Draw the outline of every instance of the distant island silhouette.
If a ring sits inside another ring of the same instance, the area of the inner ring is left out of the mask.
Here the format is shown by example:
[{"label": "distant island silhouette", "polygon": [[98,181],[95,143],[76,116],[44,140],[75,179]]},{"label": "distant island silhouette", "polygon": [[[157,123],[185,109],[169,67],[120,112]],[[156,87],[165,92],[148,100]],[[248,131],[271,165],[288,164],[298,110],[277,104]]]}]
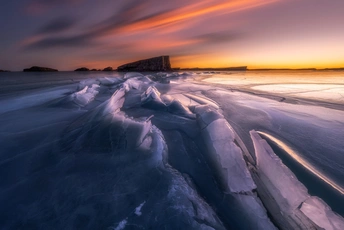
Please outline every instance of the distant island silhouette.
[{"label": "distant island silhouette", "polygon": [[[117,69],[114,69],[110,66],[103,69],[92,69],[85,67],[81,67],[74,70],[75,71],[112,71],[125,72],[136,71],[141,72],[148,71],[152,72],[159,71],[344,71],[344,67],[334,68],[272,68],[254,68],[250,69],[246,66],[226,67],[198,67],[186,68],[172,67],[170,61],[170,56],[161,56],[144,59],[139,60],[124,64],[117,67]],[[55,72],[59,70],[53,68],[47,67],[33,66],[22,71],[27,72]],[[0,70],[0,72],[10,72],[9,70]]]}]

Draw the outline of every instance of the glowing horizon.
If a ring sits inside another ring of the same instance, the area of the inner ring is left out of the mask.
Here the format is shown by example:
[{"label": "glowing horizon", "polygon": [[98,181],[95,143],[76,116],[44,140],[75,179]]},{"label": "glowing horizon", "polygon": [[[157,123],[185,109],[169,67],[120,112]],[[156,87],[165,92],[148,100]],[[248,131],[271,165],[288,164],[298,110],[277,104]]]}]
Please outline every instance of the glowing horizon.
[{"label": "glowing horizon", "polygon": [[54,1],[34,0],[26,1],[22,0],[22,5],[7,1],[0,11],[0,25],[4,33],[0,45],[2,52],[0,59],[0,69],[19,70],[35,65],[45,66],[62,70],[71,70],[81,67],[101,69],[110,66],[114,68],[125,63],[147,58],[164,55],[170,55],[172,67],[191,68],[246,66],[251,69],[268,68],[344,68],[344,33],[341,29],[344,16],[341,11],[344,7],[344,2],[340,0],[325,1],[321,0],[233,0],[175,1],[162,4],[156,0],[140,2],[134,0],[122,1],[69,0]]}]

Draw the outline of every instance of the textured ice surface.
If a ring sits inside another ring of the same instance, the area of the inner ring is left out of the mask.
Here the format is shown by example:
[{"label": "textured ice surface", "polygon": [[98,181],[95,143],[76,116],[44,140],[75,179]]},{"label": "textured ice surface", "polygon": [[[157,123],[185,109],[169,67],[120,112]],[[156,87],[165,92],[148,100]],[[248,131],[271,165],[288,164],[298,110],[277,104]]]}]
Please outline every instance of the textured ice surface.
[{"label": "textured ice surface", "polygon": [[75,103],[79,105],[80,106],[85,106],[94,100],[95,96],[100,92],[97,90],[100,86],[96,84],[92,84],[89,88],[89,86],[86,86],[81,90],[71,95],[71,96]]},{"label": "textured ice surface", "polygon": [[164,109],[162,110],[166,109],[166,107],[165,103],[161,100],[160,96],[160,92],[153,86],[149,86],[147,90],[141,95],[141,101],[144,106],[153,109],[159,109],[157,110]]},{"label": "textured ice surface", "polygon": [[243,194],[233,194],[233,195],[237,200],[236,202],[240,203],[241,206],[246,208],[245,209],[248,217],[249,216],[250,217],[250,221],[254,223],[256,229],[268,230],[272,229],[277,230],[277,229],[272,223],[269,218],[265,209],[259,198],[254,194],[247,195]]},{"label": "textured ice surface", "polygon": [[131,78],[125,81],[125,85],[126,83],[130,89],[131,89],[141,90],[142,88],[142,84],[144,83],[140,81],[134,77],[135,78]]},{"label": "textured ice surface", "polygon": [[79,82],[78,90],[79,88],[79,90],[83,89],[87,86],[93,86],[91,85],[95,84],[99,85],[100,83],[100,81],[95,79],[85,79],[87,80],[83,80]]},{"label": "textured ice surface", "polygon": [[140,204],[140,205],[135,208],[135,213],[137,216],[141,216],[142,214],[141,210],[144,205],[146,202],[145,200],[144,202]]},{"label": "textured ice surface", "polygon": [[200,104],[207,105],[208,105],[216,109],[220,108],[219,107],[216,102],[215,102],[212,100],[208,98],[202,97],[204,96],[195,95],[187,93],[188,94],[183,94],[187,97],[195,101]]},{"label": "textured ice surface", "polygon": [[105,108],[103,112],[104,116],[106,114],[112,113],[116,113],[123,105],[125,98],[124,98],[126,91],[124,87],[122,87],[116,91],[115,92],[108,101]]},{"label": "textured ice surface", "polygon": [[259,173],[263,173],[272,185],[274,185],[268,188],[280,205],[282,210],[284,211],[296,209],[299,205],[309,197],[306,187],[295,177],[294,173],[289,170],[276,155],[266,141],[262,139],[256,131],[252,130],[250,133],[254,146],[257,159],[257,167]]},{"label": "textured ice surface", "polygon": [[199,105],[201,106],[196,106],[191,109],[197,114],[197,119],[199,126],[200,124],[201,129],[203,129],[209,125],[209,124],[218,119],[222,119],[224,118],[223,115],[218,112],[211,107],[207,105]]},{"label": "textured ice surface", "polygon": [[186,115],[190,115],[192,114],[189,109],[185,106],[178,100],[174,100],[167,105],[168,111],[175,114]]},{"label": "textured ice surface", "polygon": [[188,107],[193,106],[199,105],[201,104],[197,102],[188,97],[184,96],[186,95],[180,94],[173,94],[173,98],[178,100],[184,105]]},{"label": "textured ice surface", "polygon": [[170,201],[175,204],[171,208],[182,214],[189,217],[192,221],[191,224],[195,229],[203,229],[207,230],[216,229],[224,229],[221,222],[217,219],[215,214],[211,207],[198,195],[191,180],[187,176],[184,178],[177,173],[174,176],[169,187],[168,192],[168,197]]},{"label": "textured ice surface", "polygon": [[100,83],[101,85],[110,86],[118,83],[122,81],[120,78],[113,78],[106,77],[97,79]]},{"label": "textured ice surface", "polygon": [[127,72],[129,73],[125,73],[124,78],[125,79],[127,79],[135,77],[140,77],[145,76],[140,73],[134,72]]},{"label": "textured ice surface", "polygon": [[128,219],[126,219],[122,220],[120,223],[119,222],[117,226],[112,229],[114,230],[121,230],[125,229],[126,226],[128,221],[126,220]]},{"label": "textured ice surface", "polygon": [[301,207],[300,210],[310,219],[316,224],[320,227],[325,229],[328,230],[343,230],[344,228],[344,221],[343,217],[341,217],[333,212],[329,206],[319,198],[314,196],[309,198],[304,202],[303,202]]}]

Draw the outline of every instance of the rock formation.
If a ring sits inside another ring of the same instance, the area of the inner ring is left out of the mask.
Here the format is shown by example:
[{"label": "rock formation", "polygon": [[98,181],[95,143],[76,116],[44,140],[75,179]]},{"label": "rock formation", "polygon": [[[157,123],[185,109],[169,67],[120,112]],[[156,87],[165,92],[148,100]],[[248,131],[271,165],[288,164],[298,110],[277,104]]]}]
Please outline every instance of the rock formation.
[{"label": "rock formation", "polygon": [[33,66],[30,68],[24,69],[23,72],[57,72],[58,70],[46,67]]},{"label": "rock formation", "polygon": [[79,68],[73,71],[89,71],[89,69],[85,67],[80,67],[82,68]]},{"label": "rock formation", "polygon": [[117,68],[117,71],[168,71],[172,70],[169,58],[169,56],[159,56],[161,57],[156,57],[142,60],[122,65]]},{"label": "rock formation", "polygon": [[111,67],[107,67],[102,70],[104,71],[113,71],[113,68]]}]

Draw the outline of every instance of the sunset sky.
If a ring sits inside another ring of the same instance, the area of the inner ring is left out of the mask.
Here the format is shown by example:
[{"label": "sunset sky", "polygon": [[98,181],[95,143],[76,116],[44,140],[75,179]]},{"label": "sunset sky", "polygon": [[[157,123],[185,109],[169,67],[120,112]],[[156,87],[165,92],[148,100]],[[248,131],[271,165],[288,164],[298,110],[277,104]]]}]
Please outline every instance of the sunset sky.
[{"label": "sunset sky", "polygon": [[2,1],[0,9],[0,27],[1,31],[0,48],[0,69],[18,70],[35,65],[51,67],[61,70],[72,70],[78,67],[101,68],[109,66],[116,67],[129,61],[163,55],[170,55],[173,67],[222,67],[246,65],[250,68],[267,68],[344,67],[344,0],[176,0],[170,1],[152,0],[13,0],[11,1]]}]

